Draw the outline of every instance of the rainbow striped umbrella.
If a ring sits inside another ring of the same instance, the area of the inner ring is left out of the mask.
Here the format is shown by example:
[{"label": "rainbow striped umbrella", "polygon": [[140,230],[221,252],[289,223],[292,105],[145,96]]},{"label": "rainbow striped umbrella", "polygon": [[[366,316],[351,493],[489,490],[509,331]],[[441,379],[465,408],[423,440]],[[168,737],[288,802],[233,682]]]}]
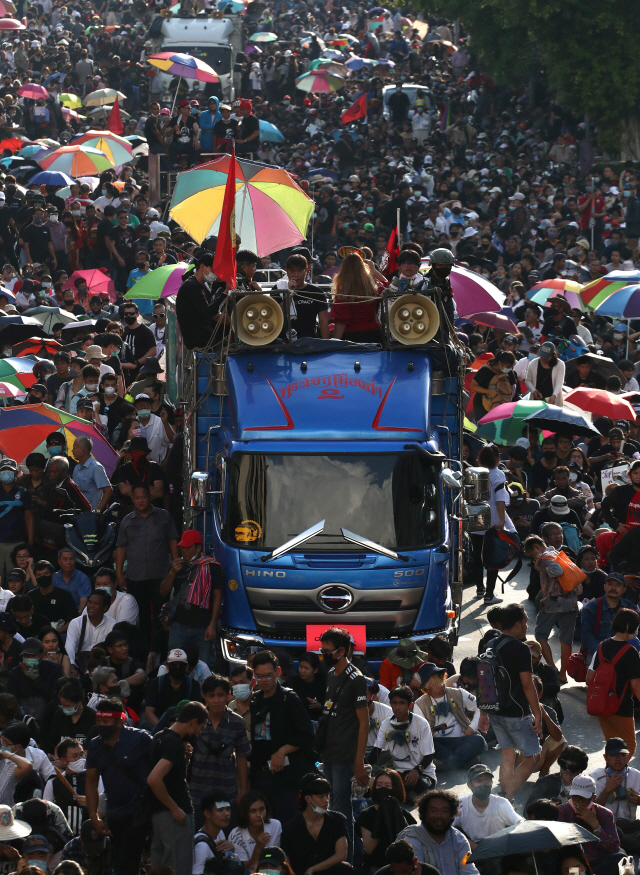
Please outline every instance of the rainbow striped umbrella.
[{"label": "rainbow striped umbrella", "polygon": [[165,72],[175,76],[210,83],[216,83],[220,81],[219,75],[207,64],[192,55],[176,52],[164,52],[148,56],[147,62]]},{"label": "rainbow striped umbrella", "polygon": [[634,270],[632,271],[612,271],[605,276],[586,284],[582,287],[581,296],[584,303],[589,307],[596,308],[613,293],[618,291],[626,286],[640,282],[640,270]]},{"label": "rainbow striped umbrella", "polygon": [[103,151],[84,145],[69,145],[58,149],[40,161],[40,165],[43,169],[59,171],[75,178],[83,176],[97,176],[103,171],[113,167],[115,163]]},{"label": "rainbow striped umbrella", "polygon": [[615,291],[606,297],[596,308],[596,312],[601,315],[622,319],[627,319],[638,318],[640,315],[640,285],[634,284],[625,286]]},{"label": "rainbow striped umbrella", "polygon": [[527,291],[526,296],[531,300],[534,293],[543,290],[557,291],[555,293],[564,295],[567,292],[572,292],[580,295],[581,289],[580,284],[574,281],[562,278],[555,278],[548,280],[543,280],[535,284]]},{"label": "rainbow striped umbrella", "polygon": [[177,294],[184,276],[190,265],[186,261],[178,264],[161,266],[151,271],[137,281],[132,288],[127,291],[125,298],[130,300],[143,299],[155,300]]},{"label": "rainbow striped umbrella", "polygon": [[311,93],[327,93],[336,92],[345,86],[345,80],[341,77],[336,75],[324,69],[320,68],[315,70],[309,71],[296,78],[295,83],[298,89]]},{"label": "rainbow striped umbrella", "polygon": [[89,130],[86,133],[74,138],[70,145],[84,145],[103,152],[113,163],[115,167],[132,161],[132,148],[130,143],[126,139],[108,131],[103,131]]},{"label": "rainbow striped umbrella", "polygon": [[476,435],[484,440],[507,445],[514,445],[519,438],[523,436],[523,431],[527,424],[522,421],[528,416],[541,410],[547,409],[550,405],[540,400],[520,400],[515,402],[509,402],[498,405],[480,419],[477,424]]},{"label": "rainbow striped umbrella", "polygon": [[556,289],[545,288],[537,290],[534,294],[527,293],[531,301],[543,307],[550,299],[559,295],[564,296],[571,306],[582,311],[586,309],[579,292]]},{"label": "rainbow striped umbrella", "polygon": [[[261,256],[298,244],[305,238],[315,204],[302,190],[286,171],[278,167],[236,158],[236,183],[235,220],[236,230],[241,236],[243,246]],[[216,160],[178,174],[170,211],[171,217],[200,244],[208,236],[218,234],[225,189],[231,157],[226,155]]]}]

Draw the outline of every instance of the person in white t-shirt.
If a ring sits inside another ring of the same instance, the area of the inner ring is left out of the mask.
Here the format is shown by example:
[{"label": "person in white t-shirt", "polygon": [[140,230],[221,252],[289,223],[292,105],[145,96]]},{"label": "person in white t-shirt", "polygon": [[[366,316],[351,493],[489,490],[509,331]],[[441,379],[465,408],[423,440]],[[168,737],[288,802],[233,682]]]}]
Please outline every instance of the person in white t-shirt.
[{"label": "person in white t-shirt", "polygon": [[369,719],[369,731],[366,751],[368,755],[375,745],[381,725],[386,718],[392,717],[393,713],[391,707],[375,699],[374,698],[379,687],[378,682],[370,678],[366,678],[367,688],[367,696]]},{"label": "person in white t-shirt", "polygon": [[203,875],[207,861],[217,856],[221,859],[229,852],[236,853],[233,843],[225,838],[224,830],[228,828],[230,821],[230,801],[219,791],[214,790],[206,794],[201,801],[201,808],[204,818],[204,823],[201,829],[193,836],[193,875]]},{"label": "person in white t-shirt", "polygon": [[505,798],[492,794],[493,775],[490,768],[482,763],[469,768],[467,784],[471,791],[470,795],[459,798],[459,812],[452,825],[463,832],[468,837],[472,851],[481,839],[492,835],[502,829],[518,823],[524,819],[517,814],[509,801]]},{"label": "person in white t-shirt", "polygon": [[271,818],[268,804],[265,797],[257,791],[248,791],[238,804],[237,813],[238,826],[233,829],[229,835],[229,840],[233,843],[237,856],[245,865],[245,869],[251,872],[255,871],[262,852],[265,847],[279,846],[282,830],[281,821]]},{"label": "person in white t-shirt", "polygon": [[637,818],[637,808],[640,803],[640,771],[627,765],[631,755],[626,743],[621,737],[612,737],[606,741],[604,752],[605,767],[593,770],[590,774],[596,784],[596,804],[606,807],[614,816],[618,830],[622,834],[620,838],[621,846],[630,853],[638,853],[640,822]]},{"label": "person in white t-shirt", "polygon": [[431,730],[426,719],[410,710],[413,700],[412,690],[407,686],[399,686],[390,691],[390,703],[393,715],[383,720],[371,756],[373,762],[377,761],[380,752],[386,750],[391,754],[395,769],[401,775],[408,794],[420,794],[436,785],[436,774],[433,762],[434,754],[434,746]]}]

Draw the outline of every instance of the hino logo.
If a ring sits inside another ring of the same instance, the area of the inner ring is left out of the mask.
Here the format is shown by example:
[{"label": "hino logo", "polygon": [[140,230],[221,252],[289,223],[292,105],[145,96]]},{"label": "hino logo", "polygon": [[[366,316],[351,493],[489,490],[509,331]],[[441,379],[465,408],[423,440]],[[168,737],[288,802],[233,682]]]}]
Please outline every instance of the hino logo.
[{"label": "hino logo", "polygon": [[346,612],[353,602],[353,593],[343,585],[331,584],[322,589],[318,594],[317,601],[320,607],[326,612],[341,613]]}]

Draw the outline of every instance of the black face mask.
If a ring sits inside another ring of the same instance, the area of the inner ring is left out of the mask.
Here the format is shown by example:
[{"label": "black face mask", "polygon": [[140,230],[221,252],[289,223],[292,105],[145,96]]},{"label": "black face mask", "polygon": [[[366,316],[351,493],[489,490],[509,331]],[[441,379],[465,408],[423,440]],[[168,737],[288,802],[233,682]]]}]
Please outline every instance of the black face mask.
[{"label": "black face mask", "polygon": [[170,676],[176,679],[183,679],[186,674],[187,666],[182,663],[175,663],[168,666],[168,672]]},{"label": "black face mask", "polygon": [[550,460],[554,459],[556,455],[556,451],[554,451],[548,450],[543,452],[543,456],[546,460]]},{"label": "black face mask", "polygon": [[111,738],[118,730],[118,726],[98,726],[97,729],[100,736],[105,740]]},{"label": "black face mask", "polygon": [[372,795],[372,799],[375,804],[381,804],[388,798],[392,795],[390,789],[385,787],[377,787],[374,791]]},{"label": "black face mask", "polygon": [[133,325],[136,321],[137,320],[137,316],[130,316],[132,315],[124,317],[124,321],[129,325]]},{"label": "black face mask", "polygon": [[51,584],[54,576],[50,575],[43,575],[37,578],[37,586],[44,588],[48,588]]}]

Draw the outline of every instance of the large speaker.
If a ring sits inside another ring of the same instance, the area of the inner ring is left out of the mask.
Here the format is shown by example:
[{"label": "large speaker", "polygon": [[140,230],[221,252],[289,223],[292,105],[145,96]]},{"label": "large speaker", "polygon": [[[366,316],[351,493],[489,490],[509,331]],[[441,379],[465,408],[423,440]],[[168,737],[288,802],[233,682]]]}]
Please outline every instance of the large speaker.
[{"label": "large speaker", "polygon": [[405,294],[394,301],[389,310],[389,329],[392,335],[396,340],[405,345],[412,345],[425,343],[433,339],[438,330],[440,321],[438,312],[434,303],[424,295],[416,294]]},{"label": "large speaker", "polygon": [[266,345],[276,339],[281,332],[284,322],[282,311],[278,303],[266,294],[252,294],[241,297],[236,300],[236,311],[237,333],[239,340],[249,345],[256,346]]}]

